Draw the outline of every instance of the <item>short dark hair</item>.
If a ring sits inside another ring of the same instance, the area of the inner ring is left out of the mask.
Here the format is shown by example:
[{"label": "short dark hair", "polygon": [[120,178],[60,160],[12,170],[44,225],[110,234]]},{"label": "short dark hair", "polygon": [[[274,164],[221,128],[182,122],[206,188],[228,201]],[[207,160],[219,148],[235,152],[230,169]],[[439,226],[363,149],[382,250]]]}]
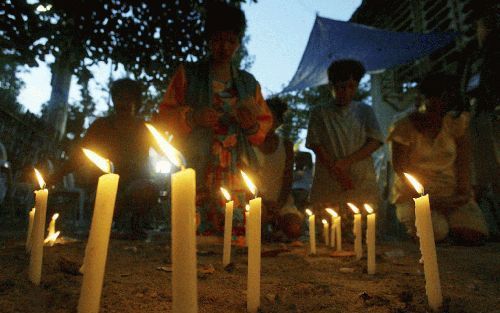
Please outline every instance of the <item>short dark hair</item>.
[{"label": "short dark hair", "polygon": [[419,91],[425,98],[436,97],[442,97],[443,95],[455,97],[459,89],[459,78],[455,75],[443,72],[437,72],[428,74],[424,77],[418,86]]},{"label": "short dark hair", "polygon": [[113,82],[110,89],[111,96],[114,104],[120,103],[124,101],[134,101],[138,106],[141,101],[142,88],[140,83],[134,80],[127,78],[123,78]]},{"label": "short dark hair", "polygon": [[236,33],[241,38],[244,34],[246,27],[246,20],[244,12],[238,7],[219,1],[210,1],[207,7],[207,12],[205,24],[205,31],[208,37],[217,32],[226,31],[230,31]]},{"label": "short dark hair", "polygon": [[356,60],[350,59],[334,60],[330,65],[327,72],[329,82],[333,84],[349,80],[351,78],[359,83],[359,82],[366,72],[366,71],[362,63]]},{"label": "short dark hair", "polygon": [[266,101],[269,108],[272,112],[276,119],[279,123],[283,123],[284,117],[284,115],[288,109],[288,105],[286,101],[285,101],[281,98],[275,96],[268,99]]}]

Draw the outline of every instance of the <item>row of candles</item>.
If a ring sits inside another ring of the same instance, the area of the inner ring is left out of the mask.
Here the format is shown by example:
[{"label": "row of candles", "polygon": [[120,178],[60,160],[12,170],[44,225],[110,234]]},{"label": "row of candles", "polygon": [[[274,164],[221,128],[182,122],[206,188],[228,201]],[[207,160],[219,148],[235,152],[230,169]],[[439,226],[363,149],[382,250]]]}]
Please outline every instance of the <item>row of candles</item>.
[{"label": "row of candles", "polygon": [[[148,129],[156,140],[161,150],[179,170],[171,175],[172,245],[172,312],[177,313],[198,313],[197,288],[196,219],[196,174],[194,170],[185,168],[185,162],[180,152],[173,147],[152,125],[146,124]],[[95,313],[99,312],[103,281],[113,214],[119,178],[119,175],[112,173],[112,163],[89,150],[84,149],[85,155],[105,173],[99,178],[93,215],[82,268],[83,278],[77,313]],[[249,201],[249,209],[246,213],[247,222],[246,229],[246,240],[248,248],[247,306],[247,312],[256,313],[260,306],[261,248],[261,198],[256,196],[257,189],[248,176],[242,171],[243,178],[255,198]],[[416,222],[424,264],[424,269],[426,280],[426,290],[431,308],[436,310],[441,306],[442,300],[428,196],[423,194],[423,187],[417,182],[416,189],[423,195],[416,200]],[[30,239],[31,253],[29,269],[29,278],[36,285],[40,284],[42,268],[44,232],[48,193],[40,174],[36,171],[40,181],[41,189],[36,191],[34,217]],[[367,229],[368,263],[368,273],[375,274],[375,214],[369,205],[364,205],[368,213]],[[227,199],[223,253],[223,265],[230,264],[232,219],[233,203],[227,190],[221,190]],[[333,209],[326,209],[332,217],[332,226],[330,230],[330,245],[334,246],[334,237],[337,250],[342,250],[341,228],[340,217]],[[354,213],[354,227],[356,259],[360,259],[362,255],[361,236],[361,215],[358,208],[349,204]],[[315,254],[315,216],[309,211],[311,253]],[[328,226],[324,232],[328,234]]]},{"label": "row of candles", "polygon": [[[323,229],[323,234],[325,245],[332,247],[332,248],[336,246],[336,251],[342,251],[342,243],[341,218],[336,211],[331,208],[325,208],[326,212],[331,215],[331,226],[326,219],[322,219]],[[376,270],[375,247],[375,235],[376,215],[372,207],[368,204],[364,204],[364,207],[367,212],[367,221],[366,240],[365,240],[367,247],[367,270],[368,274],[375,274]],[[362,243],[362,222],[360,210],[352,203],[346,204],[350,207],[354,214],[353,233],[355,238],[354,245],[354,251],[356,256],[356,260],[360,260],[363,254]],[[310,253],[316,255],[315,216],[311,210],[306,209],[306,213],[309,217],[308,221],[310,237],[309,235]]]}]

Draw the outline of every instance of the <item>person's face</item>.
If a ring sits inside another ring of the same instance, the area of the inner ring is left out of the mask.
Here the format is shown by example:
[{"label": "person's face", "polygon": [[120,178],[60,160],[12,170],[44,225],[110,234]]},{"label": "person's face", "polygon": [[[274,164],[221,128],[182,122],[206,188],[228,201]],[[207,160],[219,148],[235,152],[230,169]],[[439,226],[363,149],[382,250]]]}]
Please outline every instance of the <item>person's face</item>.
[{"label": "person's face", "polygon": [[439,97],[433,96],[424,99],[425,108],[425,112],[429,114],[441,114],[446,110],[447,104],[444,97]]},{"label": "person's face", "polygon": [[124,98],[119,100],[114,103],[115,110],[116,114],[118,114],[122,116],[124,115],[128,115],[132,116],[135,115],[136,101],[135,99],[131,99],[126,97]]},{"label": "person's face", "polygon": [[230,31],[220,31],[211,35],[208,42],[208,47],[211,54],[213,60],[217,62],[230,62],[238,48],[240,47],[240,39],[238,35],[234,32]]},{"label": "person's face", "polygon": [[349,105],[352,101],[355,95],[358,88],[359,83],[351,78],[349,80],[330,84],[332,94],[336,101],[337,105],[341,106],[345,106]]}]

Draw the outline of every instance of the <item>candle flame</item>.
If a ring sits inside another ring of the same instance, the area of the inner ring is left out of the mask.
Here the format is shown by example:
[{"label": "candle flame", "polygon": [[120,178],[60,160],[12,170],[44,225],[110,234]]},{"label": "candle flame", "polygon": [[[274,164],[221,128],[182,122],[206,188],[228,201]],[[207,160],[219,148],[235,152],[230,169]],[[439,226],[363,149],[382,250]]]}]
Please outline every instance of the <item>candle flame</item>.
[{"label": "candle flame", "polygon": [[347,204],[350,208],[355,214],[359,214],[360,212],[359,208],[357,208],[354,204],[350,203],[347,203]]},{"label": "candle flame", "polygon": [[44,189],[46,185],[46,184],[40,172],[35,168],[34,171],[40,187],[40,189]]},{"label": "candle flame", "polygon": [[334,210],[330,208],[326,208],[325,210],[333,217],[338,217],[338,213]]},{"label": "candle flame", "polygon": [[112,166],[111,161],[107,159],[102,157],[96,153],[91,150],[85,148],[81,148],[86,156],[100,169],[104,172],[107,173],[111,173],[112,171]]},{"label": "candle flame", "polygon": [[250,205],[248,204],[246,204],[245,207],[246,212],[249,212],[250,210]]},{"label": "candle flame", "polygon": [[413,176],[407,173],[404,173],[404,174],[407,179],[412,185],[417,192],[418,193],[422,195],[424,194],[424,190],[423,185],[418,182]]},{"label": "candle flame", "polygon": [[50,246],[53,246],[57,239],[60,234],[60,231],[58,231],[48,236],[47,237],[44,241],[44,244],[49,243]]},{"label": "candle flame", "polygon": [[328,223],[326,219],[322,219],[322,222],[324,225],[328,225]]},{"label": "candle flame", "polygon": [[163,136],[161,134],[152,124],[146,123],[146,126],[155,139],[158,145],[162,151],[173,164],[181,168],[185,166],[185,162],[184,158],[180,152],[170,144],[168,140]]},{"label": "candle flame", "polygon": [[312,216],[313,214],[313,213],[310,209],[306,209],[305,211],[308,216]]},{"label": "candle flame", "polygon": [[57,220],[58,216],[59,218],[59,213],[55,213],[52,217],[52,220],[55,220],[53,221]]},{"label": "candle flame", "polygon": [[226,188],[220,187],[220,189],[222,193],[226,199],[227,201],[231,201],[231,197],[230,193],[225,189]]},{"label": "candle flame", "polygon": [[244,171],[240,170],[242,176],[249,189],[254,196],[256,195],[257,189],[256,187],[248,176]]},{"label": "candle flame", "polygon": [[374,209],[368,204],[364,204],[364,207],[368,214],[372,214],[374,211]]}]

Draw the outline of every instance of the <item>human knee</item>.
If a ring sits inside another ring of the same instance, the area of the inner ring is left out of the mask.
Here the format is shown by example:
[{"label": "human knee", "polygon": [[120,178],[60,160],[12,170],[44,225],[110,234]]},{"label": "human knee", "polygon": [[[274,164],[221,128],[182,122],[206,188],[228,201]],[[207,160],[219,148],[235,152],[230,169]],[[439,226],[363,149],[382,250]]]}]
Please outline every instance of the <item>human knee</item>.
[{"label": "human knee", "polygon": [[409,234],[414,236],[416,232],[415,225],[415,221],[414,208],[412,204],[410,203],[397,203],[396,206],[396,215],[399,222],[405,226]]},{"label": "human knee", "polygon": [[450,229],[449,228],[449,224],[445,216],[440,213],[433,211],[431,214],[432,221],[434,234],[434,238],[436,242],[442,241],[448,237]]}]

